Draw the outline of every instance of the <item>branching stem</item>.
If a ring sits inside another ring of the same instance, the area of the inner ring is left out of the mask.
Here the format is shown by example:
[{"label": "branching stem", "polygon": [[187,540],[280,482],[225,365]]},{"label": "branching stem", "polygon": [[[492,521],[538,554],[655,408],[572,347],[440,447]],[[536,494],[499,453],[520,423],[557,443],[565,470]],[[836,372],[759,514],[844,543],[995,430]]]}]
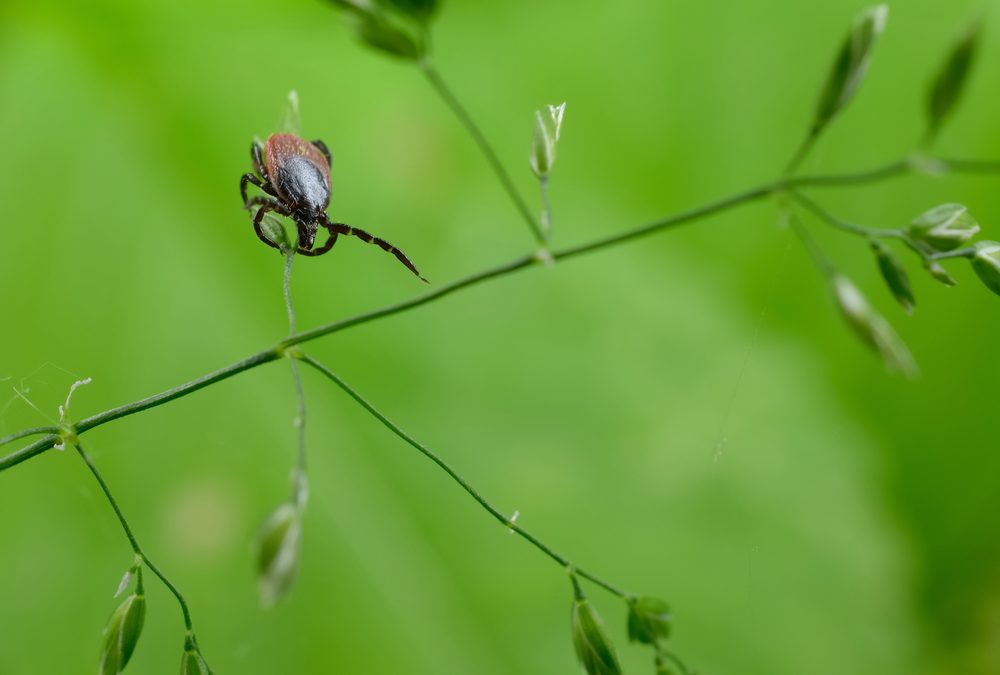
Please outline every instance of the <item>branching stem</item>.
[{"label": "branching stem", "polygon": [[80,443],[78,442],[73,445],[97,481],[118,519],[135,555],[159,578],[176,599],[181,609],[185,626],[188,633],[193,639],[194,631],[188,604],[179,590],[160,570],[145,553],[142,549],[120,507],[104,478]]},{"label": "branching stem", "polygon": [[[219,370],[158,394],[96,414],[77,423],[76,432],[81,433],[114,420],[149,409],[187,395],[205,387],[284,356],[289,347],[306,342],[365,323],[407,311],[442,298],[458,291],[526,268],[540,262],[535,255],[527,255],[493,268],[470,275],[417,297],[298,333],[279,344]],[[551,257],[555,260],[566,259],[662,231],[776,194],[807,187],[836,187],[873,183],[919,170],[912,161],[904,160],[861,172],[820,176],[804,176],[781,179],[761,186],[621,233],[552,252]],[[50,434],[0,459],[0,472],[47,451],[60,439],[57,433]],[[954,173],[1000,173],[1000,162],[967,160],[941,160],[939,165]],[[15,433],[14,438],[22,437],[38,429]],[[904,237],[903,242],[913,248],[916,244]]]},{"label": "branching stem", "polygon": [[435,91],[452,112],[459,120],[476,143],[523,219],[530,229],[537,243],[543,244],[545,240],[543,231],[525,200],[517,188],[496,152],[472,117],[444,81],[428,57],[420,60],[420,68]]},{"label": "branching stem", "polygon": [[615,595],[622,598],[629,597],[624,591],[596,576],[577,567],[566,558],[519,525],[493,505],[484,497],[463,477],[443,459],[429,448],[415,439],[388,418],[329,368],[310,356],[302,353],[298,358],[330,379],[354,400],[396,435],[433,462],[458,484],[484,509],[506,528],[516,533],[560,565],[576,575],[585,578]]}]

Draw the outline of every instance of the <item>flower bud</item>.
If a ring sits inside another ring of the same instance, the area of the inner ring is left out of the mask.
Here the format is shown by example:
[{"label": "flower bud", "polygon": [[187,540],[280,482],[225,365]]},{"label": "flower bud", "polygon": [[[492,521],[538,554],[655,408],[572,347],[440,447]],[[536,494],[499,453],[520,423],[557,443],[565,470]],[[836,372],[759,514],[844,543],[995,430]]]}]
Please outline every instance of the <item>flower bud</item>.
[{"label": "flower bud", "polygon": [[968,241],[980,231],[979,223],[969,214],[967,207],[959,204],[944,204],[929,210],[914,220],[908,230],[909,235],[914,239],[923,242],[935,250],[943,252],[953,250]]},{"label": "flower bud", "polygon": [[865,298],[852,282],[845,277],[838,275],[831,280],[836,301],[845,319],[859,337],[880,356],[889,370],[900,372],[907,376],[915,376],[918,371],[912,356],[905,344],[886,320],[872,309]]},{"label": "flower bud", "polygon": [[908,274],[905,269],[886,246],[877,240],[872,240],[871,245],[876,256],[879,269],[887,285],[895,298],[907,313],[912,313],[915,306],[915,302]]},{"label": "flower bud", "polygon": [[849,103],[866,74],[874,46],[886,25],[889,9],[885,3],[864,10],[857,16],[851,29],[842,44],[840,51],[828,76],[819,100],[811,134],[816,135]]},{"label": "flower bud", "polygon": [[982,282],[993,292],[1000,295],[1000,242],[992,241],[981,241],[974,245],[975,253],[971,258],[971,263],[975,272]]},{"label": "flower bud", "polygon": [[262,604],[266,607],[271,607],[286,594],[292,584],[298,567],[301,527],[299,511],[289,502],[278,507],[263,525],[257,539],[258,585]]},{"label": "flower bud", "polygon": [[657,641],[669,637],[671,616],[668,605],[660,599],[649,597],[642,597],[629,600],[629,609],[627,623],[629,641],[655,645]]},{"label": "flower bud", "polygon": [[125,667],[132,656],[143,627],[146,606],[143,594],[132,594],[127,597],[111,616],[104,630],[99,665],[99,675],[118,675]]},{"label": "flower bud", "polygon": [[944,267],[937,262],[932,262],[926,265],[927,270],[931,275],[935,279],[947,286],[956,286],[957,282],[945,269]]},{"label": "flower bud", "polygon": [[211,671],[206,662],[197,649],[189,649],[183,654],[180,671],[181,675],[211,675]]},{"label": "flower bud", "polygon": [[978,48],[978,43],[981,32],[982,22],[978,20],[952,47],[937,77],[934,81],[928,95],[927,106],[930,134],[934,134],[954,109],[962,94]]},{"label": "flower bud", "polygon": [[358,15],[357,33],[361,40],[375,49],[399,58],[407,60],[417,60],[420,56],[420,51],[415,41],[408,33],[393,26],[380,16],[375,14]]},{"label": "flower bud", "polygon": [[620,675],[621,670],[614,647],[599,616],[585,597],[577,597],[574,601],[572,609],[572,627],[574,647],[579,661],[589,675]]},{"label": "flower bud", "polygon": [[529,162],[534,173],[541,179],[547,177],[556,159],[556,150],[566,104],[565,102],[557,106],[549,105],[535,112],[535,132],[533,142],[532,151],[529,157]]}]

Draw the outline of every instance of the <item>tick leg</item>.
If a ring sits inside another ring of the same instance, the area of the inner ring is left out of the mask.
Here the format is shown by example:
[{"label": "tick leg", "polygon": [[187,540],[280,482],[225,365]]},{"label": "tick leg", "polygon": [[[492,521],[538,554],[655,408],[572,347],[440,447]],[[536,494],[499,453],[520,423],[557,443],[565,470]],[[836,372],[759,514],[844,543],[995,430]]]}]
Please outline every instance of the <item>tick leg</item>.
[{"label": "tick leg", "polygon": [[277,194],[268,181],[262,180],[252,173],[245,173],[241,179],[240,184],[240,190],[243,201],[246,208],[250,206],[247,196],[247,185],[251,184],[255,185],[272,197],[277,197]]},{"label": "tick leg", "polygon": [[254,168],[257,172],[264,180],[269,182],[269,177],[267,173],[266,167],[262,157],[263,150],[261,144],[255,141],[251,146],[251,156]]},{"label": "tick leg", "polygon": [[422,277],[417,269],[404,253],[385,240],[375,236],[367,232],[342,223],[332,223],[324,219],[321,223],[332,235],[336,233],[357,237],[368,243],[373,244],[392,254],[405,266],[414,274],[424,282],[428,283],[426,279]]},{"label": "tick leg", "polygon": [[260,207],[254,217],[253,222],[255,232],[259,239],[271,247],[280,250],[280,247],[265,236],[261,228],[261,223],[265,214],[271,210],[281,215],[289,216],[289,212],[278,202],[261,197],[254,199],[259,199]]},{"label": "tick leg", "polygon": [[248,210],[255,206],[263,204],[272,203],[277,203],[276,200],[260,195],[256,195],[249,199],[246,205],[247,210]]},{"label": "tick leg", "polygon": [[325,156],[328,163],[328,166],[332,167],[332,157],[330,152],[328,148],[325,143],[321,140],[314,140],[310,143],[315,147]]},{"label": "tick leg", "polygon": [[331,231],[330,235],[324,245],[318,249],[308,250],[300,247],[297,252],[306,256],[319,256],[329,251],[335,244],[338,236],[336,233]]}]

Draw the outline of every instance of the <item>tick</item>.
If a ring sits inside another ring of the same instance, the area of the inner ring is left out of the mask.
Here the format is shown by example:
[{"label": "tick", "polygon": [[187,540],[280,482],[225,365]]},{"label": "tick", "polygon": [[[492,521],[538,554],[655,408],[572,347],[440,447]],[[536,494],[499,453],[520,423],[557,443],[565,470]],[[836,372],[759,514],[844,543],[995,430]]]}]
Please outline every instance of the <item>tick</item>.
[{"label": "tick", "polygon": [[[404,253],[388,242],[367,232],[342,223],[331,222],[326,212],[330,199],[330,172],[332,157],[325,143],[320,140],[308,141],[293,134],[272,134],[263,146],[255,141],[250,148],[254,171],[243,175],[240,182],[241,197],[246,208],[259,207],[253,218],[254,231],[260,240],[274,248],[281,248],[266,237],[261,228],[263,216],[272,211],[295,221],[298,235],[298,253],[308,256],[317,256],[329,252],[340,234],[355,236],[392,254],[405,266],[422,280],[427,282]],[[329,236],[322,246],[314,248],[319,225],[328,230]],[[248,183],[257,186],[270,197],[258,195],[248,198],[247,191]]]}]

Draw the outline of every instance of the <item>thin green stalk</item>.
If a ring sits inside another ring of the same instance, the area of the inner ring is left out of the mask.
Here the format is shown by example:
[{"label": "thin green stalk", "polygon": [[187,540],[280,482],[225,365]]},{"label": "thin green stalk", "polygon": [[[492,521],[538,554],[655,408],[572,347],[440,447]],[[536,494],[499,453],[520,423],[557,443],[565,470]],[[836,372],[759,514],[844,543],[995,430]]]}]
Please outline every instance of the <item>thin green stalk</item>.
[{"label": "thin green stalk", "polygon": [[[300,509],[305,507],[307,496],[306,457],[306,416],[307,412],[305,394],[297,361],[293,357],[289,361],[298,403],[298,411],[294,422],[297,432],[297,453],[296,464],[293,476],[293,501]],[[286,261],[283,282],[283,291],[289,322],[289,336],[294,336],[296,329],[296,317],[291,292],[291,278],[292,266],[295,254],[295,249],[289,249],[286,253]]]},{"label": "thin green stalk", "polygon": [[142,549],[120,507],[112,494],[108,485],[100,472],[80,443],[76,441],[73,445],[99,484],[107,500],[113,509],[135,554],[164,584],[175,597],[181,609],[186,629],[193,637],[194,631],[190,611],[187,603],[180,591],[159,569],[149,558]]},{"label": "thin green stalk", "polygon": [[[137,413],[187,395],[204,387],[260,365],[283,357],[287,348],[365,323],[407,311],[439,299],[458,291],[529,267],[539,262],[535,255],[527,255],[493,268],[470,275],[423,295],[298,333],[277,346],[262,351],[234,364],[161,393],[99,413],[83,420],[76,425],[76,432],[80,433],[131,414]],[[898,176],[913,170],[909,162],[903,161],[866,171],[855,173],[782,179],[742,193],[625,232],[554,252],[551,258],[564,259],[664,230],[756,200],[766,195],[799,187],[837,187],[876,182]],[[0,472],[47,451],[60,439],[53,433],[0,459]],[[1000,162],[961,160],[947,160],[947,170],[957,173],[1000,173]],[[29,434],[18,431],[18,438]]]},{"label": "thin green stalk", "polygon": [[792,176],[804,160],[808,155],[816,141],[819,135],[819,131],[814,127],[803,140],[787,166],[783,174],[786,178]]},{"label": "thin green stalk", "polygon": [[433,462],[458,484],[483,508],[506,528],[516,533],[560,565],[575,574],[587,579],[615,595],[624,598],[628,597],[626,593],[615,586],[579,568],[515,522],[495,507],[486,499],[461,475],[436,453],[409,435],[377,409],[329,368],[307,354],[299,354],[298,358],[326,376],[392,432]]},{"label": "thin green stalk", "polygon": [[836,270],[822,250],[800,221],[794,212],[789,211],[787,215],[789,225],[806,249],[811,259],[817,267],[827,279],[832,279],[836,274]]},{"label": "thin green stalk", "polygon": [[[860,172],[841,174],[792,177],[787,177],[782,181],[787,188],[810,187],[839,187],[870,183],[900,176],[911,173],[915,170],[910,160],[904,159],[868,170]],[[1000,173],[1000,163],[994,171]]]},{"label": "thin green stalk", "polygon": [[[91,429],[126,416],[141,412],[166,403],[265,363],[276,360],[282,355],[278,348],[270,348],[238,362],[186,383],[149,397],[107,410],[84,419],[75,424],[75,434],[81,434]],[[52,448],[60,439],[59,434],[51,434],[0,459],[0,473],[20,463]]]},{"label": "thin green stalk", "polygon": [[545,241],[542,230],[525,200],[516,187],[511,177],[503,165],[497,154],[475,121],[444,81],[429,59],[425,58],[420,61],[420,68],[435,91],[467,130],[488,162],[510,198],[531,230],[536,242],[543,245]]},{"label": "thin green stalk", "polygon": [[813,200],[796,190],[791,190],[789,193],[792,198],[823,221],[836,228],[868,238],[891,238],[898,239],[902,238],[903,231],[897,228],[890,229],[878,228],[872,228],[852,223],[836,217]]},{"label": "thin green stalk", "polygon": [[655,647],[657,655],[664,657],[674,663],[683,675],[690,675],[694,672],[687,667],[686,663],[682,660],[673,652],[657,644]]},{"label": "thin green stalk", "polygon": [[28,436],[43,434],[58,434],[60,430],[59,426],[51,425],[49,426],[44,426],[29,428],[10,434],[6,436],[0,437],[0,446],[1,446]]},{"label": "thin green stalk", "polygon": [[548,189],[549,181],[548,175],[539,177],[539,186],[542,203],[541,225],[543,236],[546,242],[551,238],[552,226],[552,215]]},{"label": "thin green stalk", "polygon": [[976,247],[967,247],[950,251],[936,252],[928,256],[927,259],[932,262],[946,259],[963,258],[971,258],[975,256],[977,252]]}]

